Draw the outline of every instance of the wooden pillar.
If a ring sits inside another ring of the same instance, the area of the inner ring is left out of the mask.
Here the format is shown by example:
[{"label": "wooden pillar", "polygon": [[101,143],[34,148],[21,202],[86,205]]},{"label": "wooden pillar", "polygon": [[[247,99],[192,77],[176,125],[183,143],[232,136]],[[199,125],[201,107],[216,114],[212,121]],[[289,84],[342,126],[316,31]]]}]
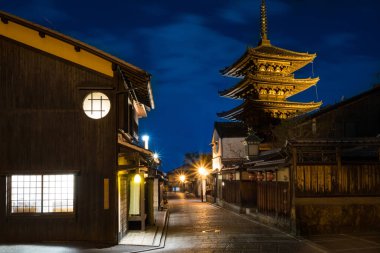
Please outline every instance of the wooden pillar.
[{"label": "wooden pillar", "polygon": [[292,164],[289,169],[289,192],[288,197],[289,195],[290,215],[290,223],[291,233],[296,235],[300,232],[297,226],[296,208],[295,203],[295,172],[297,168],[297,149],[296,147],[292,147]]},{"label": "wooden pillar", "polygon": [[141,178],[140,189],[140,206],[141,224],[141,230],[145,230],[146,215],[145,210],[145,186],[144,181],[145,183],[144,174],[145,173],[140,173]]},{"label": "wooden pillar", "polygon": [[341,150],[339,146],[337,146],[336,149],[336,155],[337,171],[340,176],[338,184],[338,192],[344,192],[345,189],[344,189],[346,185],[344,184],[343,180],[345,177],[344,178],[343,173],[341,161]]},{"label": "wooden pillar", "polygon": [[279,203],[278,198],[278,171],[276,168],[275,173],[275,183],[276,181],[275,186],[275,217],[277,221],[278,215],[278,201]]}]

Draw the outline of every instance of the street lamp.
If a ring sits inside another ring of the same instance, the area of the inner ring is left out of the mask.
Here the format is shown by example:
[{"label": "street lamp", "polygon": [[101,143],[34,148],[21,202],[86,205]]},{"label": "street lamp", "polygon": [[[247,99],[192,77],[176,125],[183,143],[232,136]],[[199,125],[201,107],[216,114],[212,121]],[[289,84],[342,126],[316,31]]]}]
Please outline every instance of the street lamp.
[{"label": "street lamp", "polygon": [[248,131],[248,135],[245,139],[243,143],[245,146],[246,158],[249,160],[259,155],[259,146],[262,141],[253,131],[254,130],[250,129]]},{"label": "street lamp", "polygon": [[184,184],[186,180],[186,176],[183,174],[179,176],[179,179],[182,184],[182,190],[184,193],[184,187],[185,189]]},{"label": "street lamp", "polygon": [[198,172],[201,178],[201,200],[203,203],[206,198],[206,182],[205,178],[208,174],[208,171],[202,166],[198,168]]},{"label": "street lamp", "polygon": [[148,135],[144,135],[143,134],[142,139],[144,142],[144,148],[147,149],[148,149],[149,136]]}]

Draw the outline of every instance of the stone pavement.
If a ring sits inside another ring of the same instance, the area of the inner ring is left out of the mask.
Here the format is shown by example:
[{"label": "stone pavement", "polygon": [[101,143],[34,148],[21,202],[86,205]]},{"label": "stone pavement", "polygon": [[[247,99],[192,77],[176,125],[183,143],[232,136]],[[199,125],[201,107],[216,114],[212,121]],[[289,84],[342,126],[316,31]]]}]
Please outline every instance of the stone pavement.
[{"label": "stone pavement", "polygon": [[136,232],[131,234],[133,238],[132,243],[141,245],[121,244],[110,247],[89,245],[82,243],[60,243],[0,245],[0,253],[18,253],[22,252],[29,253],[55,253],[94,252],[98,253],[109,252],[117,253],[150,251],[155,252],[179,252],[183,253],[192,252],[247,252],[306,253],[332,252],[341,253],[380,253],[380,233],[327,235],[304,238],[296,238],[281,231],[257,222],[245,215],[241,215],[207,203],[201,203],[199,199],[190,198],[186,199],[185,195],[181,193],[171,193],[169,203],[170,216],[167,230],[163,225],[156,230],[148,230],[145,234]]},{"label": "stone pavement", "polygon": [[165,248],[156,252],[274,252],[278,253],[287,252],[305,252],[309,253],[326,252],[319,248],[312,243],[300,240],[280,231],[252,221],[242,216],[221,208],[206,203],[202,203],[197,199],[186,199],[184,194],[177,193],[176,195],[170,195],[169,203],[170,217],[168,228],[168,234],[166,239]]},{"label": "stone pavement", "polygon": [[238,214],[208,203],[202,203],[197,199],[185,199],[186,197],[180,194],[172,194],[169,202],[170,218],[168,226],[168,233],[165,248],[158,252],[274,252],[278,253],[285,252],[303,252],[307,253],[322,252],[352,253],[356,252],[365,253],[380,253],[380,233],[324,235],[314,236],[306,238],[298,237],[294,237],[275,228],[256,222],[251,216]]}]

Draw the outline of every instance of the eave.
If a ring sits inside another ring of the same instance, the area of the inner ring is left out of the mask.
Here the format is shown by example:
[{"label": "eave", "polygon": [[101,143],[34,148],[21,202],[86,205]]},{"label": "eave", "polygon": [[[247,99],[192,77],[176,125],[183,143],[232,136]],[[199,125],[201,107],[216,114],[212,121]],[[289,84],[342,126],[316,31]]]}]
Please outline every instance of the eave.
[{"label": "eave", "polygon": [[292,91],[289,95],[284,95],[284,98],[287,98],[299,93],[309,88],[314,85],[319,81],[319,77],[315,78],[297,79],[290,77],[277,77],[262,75],[247,75],[243,80],[239,82],[233,87],[229,89],[219,92],[219,95],[224,97],[236,99],[240,99],[245,98],[242,94],[246,93],[253,89],[258,89],[261,87],[271,87],[275,88],[282,87],[285,89]]},{"label": "eave", "polygon": [[242,78],[245,76],[241,72],[245,69],[249,69],[252,64],[261,61],[265,60],[270,61],[281,61],[289,65],[289,69],[285,74],[290,74],[294,72],[303,67],[314,60],[317,54],[300,53],[289,50],[284,49],[270,45],[262,45],[255,48],[248,48],[244,54],[234,63],[230,66],[225,68],[226,69],[221,70],[222,75],[230,77]]},{"label": "eave", "polygon": [[246,100],[245,102],[229,111],[218,113],[217,116],[225,119],[230,120],[241,121],[245,117],[242,115],[249,113],[254,114],[254,112],[262,112],[275,111],[273,110],[282,111],[293,112],[291,116],[296,116],[305,113],[318,109],[321,106],[322,102],[310,102],[306,103],[298,102],[280,101],[259,100]]}]

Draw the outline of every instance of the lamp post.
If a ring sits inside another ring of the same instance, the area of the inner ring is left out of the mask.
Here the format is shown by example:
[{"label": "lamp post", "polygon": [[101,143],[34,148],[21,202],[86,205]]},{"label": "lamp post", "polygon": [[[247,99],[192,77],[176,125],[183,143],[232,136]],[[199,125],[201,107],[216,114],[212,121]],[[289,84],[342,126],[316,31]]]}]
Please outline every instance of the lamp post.
[{"label": "lamp post", "polygon": [[205,176],[209,175],[208,174],[207,170],[202,166],[198,168],[198,172],[201,178],[201,200],[203,203],[206,198],[206,183]]},{"label": "lamp post", "polygon": [[184,193],[185,188],[184,190],[184,184],[186,180],[186,176],[182,174],[182,175],[179,176],[179,179],[182,184],[182,190]]},{"label": "lamp post", "polygon": [[144,142],[144,148],[147,149],[148,149],[149,145],[148,144],[149,140],[149,136],[148,135],[144,135],[143,134],[142,139]]}]

